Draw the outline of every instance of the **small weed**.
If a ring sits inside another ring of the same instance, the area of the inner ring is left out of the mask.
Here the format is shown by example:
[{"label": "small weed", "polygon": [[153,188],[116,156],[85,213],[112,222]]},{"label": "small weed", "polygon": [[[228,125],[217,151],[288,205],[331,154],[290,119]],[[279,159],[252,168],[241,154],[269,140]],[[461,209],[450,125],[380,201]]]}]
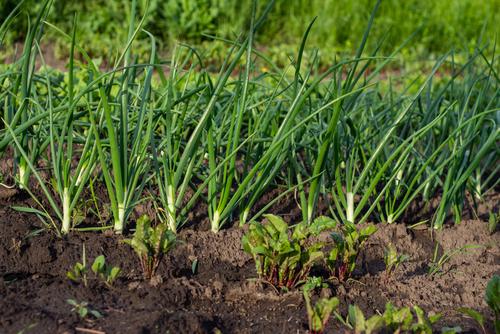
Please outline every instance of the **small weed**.
[{"label": "small weed", "polygon": [[67,272],[66,276],[71,280],[75,282],[77,282],[82,281],[85,287],[87,286],[87,271],[88,271],[86,263],[86,257],[85,244],[83,244],[82,249],[82,262],[77,262],[70,271]]},{"label": "small weed", "polygon": [[75,312],[80,316],[81,319],[85,319],[89,315],[93,316],[95,318],[103,318],[102,314],[98,311],[94,309],[90,308],[88,302],[77,302],[76,300],[72,299],[67,299],[67,303],[74,307],[70,311]]},{"label": "small weed", "polygon": [[428,272],[428,276],[441,275],[447,272],[444,270],[444,265],[450,261],[454,256],[465,253],[471,249],[476,249],[482,247],[478,245],[467,245],[454,249],[445,252],[439,257],[439,245],[437,242],[435,248],[433,255],[433,257],[429,264]]},{"label": "small weed", "polygon": [[37,323],[33,323],[29,325],[17,332],[17,334],[24,334],[28,332],[34,328],[39,324]]}]

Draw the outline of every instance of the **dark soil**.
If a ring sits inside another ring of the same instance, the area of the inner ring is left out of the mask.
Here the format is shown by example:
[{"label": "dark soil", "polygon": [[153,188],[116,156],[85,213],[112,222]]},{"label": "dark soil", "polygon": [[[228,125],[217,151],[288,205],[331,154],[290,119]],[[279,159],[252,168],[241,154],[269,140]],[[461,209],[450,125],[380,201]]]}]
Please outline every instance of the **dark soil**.
[{"label": "dark soil", "polygon": [[[16,212],[9,207],[23,197],[16,191],[3,189],[0,193],[0,333],[84,333],[219,333],[305,333],[307,329],[306,311],[300,290],[279,294],[272,288],[255,280],[256,273],[252,261],[241,249],[240,241],[244,230],[233,227],[216,234],[199,227],[207,223],[191,224],[180,232],[179,238],[184,241],[163,260],[153,283],[143,280],[138,259],[130,247],[122,242],[123,237],[104,232],[71,233],[67,238],[62,239],[41,228],[35,216]],[[391,301],[398,306],[420,305],[424,310],[443,313],[443,318],[436,326],[437,333],[444,326],[459,326],[471,332],[480,332],[474,321],[458,314],[455,309],[459,307],[471,307],[487,315],[489,321],[493,318],[484,301],[484,293],[487,282],[494,274],[500,272],[500,237],[498,233],[489,236],[486,222],[468,219],[457,226],[448,226],[443,231],[431,233],[427,230],[410,230],[404,224],[381,225],[360,257],[354,279],[343,285],[335,283],[321,291],[322,295],[337,295],[341,301],[341,314],[346,315],[347,304],[358,304],[367,316],[383,310],[386,302]],[[108,263],[122,268],[122,274],[112,287],[107,287],[90,273],[88,286],[71,282],[65,274],[76,262],[81,261],[84,244],[88,262],[103,253]],[[445,264],[443,274],[430,277],[426,272],[437,242],[441,253],[466,245],[481,245],[455,256]],[[383,260],[383,248],[390,241],[399,251],[409,255],[411,259],[399,267],[392,277],[387,277]],[[90,307],[104,315],[97,320],[90,316],[82,321],[66,299],[88,302]],[[331,319],[327,333],[343,332],[338,321]],[[191,268],[194,260],[198,265],[194,274]]]}]

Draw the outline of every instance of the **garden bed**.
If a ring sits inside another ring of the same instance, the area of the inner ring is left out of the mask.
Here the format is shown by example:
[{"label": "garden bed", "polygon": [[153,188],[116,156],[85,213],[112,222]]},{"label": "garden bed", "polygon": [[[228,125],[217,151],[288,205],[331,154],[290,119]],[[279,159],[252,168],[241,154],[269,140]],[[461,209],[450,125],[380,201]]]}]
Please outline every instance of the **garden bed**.
[{"label": "garden bed", "polygon": [[[180,230],[179,239],[183,241],[162,261],[153,284],[143,280],[139,262],[131,247],[122,242],[124,237],[109,233],[83,232],[73,233],[62,239],[46,230],[42,231],[34,216],[20,213],[9,208],[13,203],[20,205],[17,195],[9,199],[4,198],[0,206],[0,325],[3,333],[51,333],[216,333],[218,329],[223,333],[305,333],[307,329],[306,311],[300,289],[280,294],[270,286],[257,281],[254,265],[249,256],[242,251],[240,241],[245,229],[231,227],[216,234],[210,231],[208,221],[203,218],[191,227]],[[378,225],[379,230],[369,242],[359,258],[354,278],[343,285],[332,283],[321,291],[321,295],[336,296],[340,299],[340,313],[345,316],[348,304],[356,304],[368,315],[383,311],[387,300],[398,306],[418,305],[427,311],[441,312],[444,316],[434,327],[438,331],[445,326],[459,326],[465,330],[480,332],[476,324],[455,311],[458,307],[472,307],[492,318],[483,297],[487,281],[500,270],[500,239],[498,233],[489,235],[486,221],[467,220],[456,226],[446,226],[443,231],[431,233],[427,230],[409,229],[404,224]],[[96,280],[90,279],[87,287],[69,280],[65,274],[76,262],[81,261],[84,243],[88,263],[101,254],[105,255],[107,262],[122,268],[122,274],[111,288]],[[433,255],[436,241],[439,245],[440,254],[467,245],[481,245],[462,254],[458,254],[443,266],[444,274],[428,276],[428,265]],[[382,250],[390,241],[399,251],[410,256],[409,261],[402,264],[391,277],[386,276]],[[88,302],[91,309],[97,310],[104,316],[98,320],[90,316],[82,321],[66,299]],[[331,318],[327,333],[344,330],[339,321]],[[321,274],[321,268],[313,268],[313,274]],[[196,259],[198,264],[193,272],[193,263]]]},{"label": "garden bed", "polygon": [[[371,38],[381,0],[375,2],[355,54],[329,54],[336,59],[323,64],[324,52],[314,48],[315,22],[305,27],[288,65],[275,60],[258,44],[273,5],[253,6],[250,23],[236,40],[224,40],[224,63],[219,64],[188,45],[179,44],[166,60],[158,50],[163,44],[148,32],[148,15],[142,16],[138,1],[131,1],[126,30],[115,32],[124,43],[119,50],[110,44],[109,58],[93,59],[85,50],[89,43],[79,35],[79,19],[61,30],[50,23],[52,1],[46,0],[29,22],[21,53],[0,68],[0,328],[1,333],[304,333],[309,329],[312,334],[341,332],[374,333],[374,327],[397,333],[406,330],[421,334],[470,332],[491,332],[494,313],[496,330],[500,333],[500,256],[498,232],[499,182],[498,146],[499,81],[494,50],[478,44],[473,53],[446,53],[424,69],[405,55],[415,41],[408,39],[400,46]],[[52,31],[65,40],[64,72],[49,68],[53,57],[44,57],[45,31]],[[16,19],[30,16],[19,4],[0,26],[0,48]],[[394,63],[402,72],[390,73]],[[144,40],[151,42],[147,52]]]}]

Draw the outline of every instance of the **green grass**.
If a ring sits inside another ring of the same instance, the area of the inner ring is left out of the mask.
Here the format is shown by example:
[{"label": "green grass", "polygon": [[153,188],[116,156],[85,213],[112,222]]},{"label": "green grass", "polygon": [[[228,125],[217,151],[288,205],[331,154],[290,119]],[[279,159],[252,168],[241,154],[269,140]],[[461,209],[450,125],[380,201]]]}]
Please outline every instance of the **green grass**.
[{"label": "green grass", "polygon": [[[174,233],[190,220],[190,212],[194,206],[205,208],[213,231],[217,232],[229,223],[254,221],[283,196],[294,194],[305,224],[310,224],[319,215],[318,202],[323,203],[336,221],[355,223],[371,220],[391,223],[400,221],[413,203],[428,205],[436,198],[441,199],[433,216],[428,217],[435,228],[441,228],[446,221],[461,221],[466,195],[471,194],[476,207],[498,187],[498,117],[500,110],[498,66],[489,40],[466,53],[447,52],[440,56],[431,69],[414,80],[394,84],[383,70],[413,42],[405,38],[386,54],[377,32],[386,27],[379,23],[377,9],[384,13],[386,1],[378,2],[365,20],[355,53],[323,64],[319,51],[311,46],[325,21],[320,18],[303,27],[302,38],[295,47],[292,60],[285,66],[275,62],[256,46],[272,31],[274,22],[267,17],[282,9],[279,1],[264,8],[254,7],[253,14],[239,37],[225,42],[223,62],[215,73],[207,67],[214,65],[193,48],[180,43],[166,60],[158,51],[158,40],[147,29],[152,15],[141,15],[141,6],[131,6],[128,24],[120,52],[105,62],[109,67],[102,69],[86,50],[87,40],[79,37],[80,22],[85,25],[86,15],[77,15],[69,30],[46,21],[51,3],[32,20],[20,57],[12,64],[2,66],[0,74],[0,101],[2,121],[0,128],[0,155],[14,157],[15,164],[10,176],[36,200],[38,207],[21,209],[35,213],[47,224],[63,235],[78,227],[77,211],[93,215],[85,206],[91,201],[100,213],[110,207],[110,216],[96,214],[103,224],[121,234],[137,218],[136,207],[144,203],[156,208],[156,221],[163,223]],[[61,40],[69,56],[66,74],[43,67],[43,43],[46,30]],[[261,206],[257,205],[267,192],[283,188],[283,193]],[[0,37],[16,27],[8,24],[22,17],[13,15],[0,27]],[[104,188],[106,195],[98,199],[84,190],[92,185]]]},{"label": "green grass", "polygon": [[[472,50],[479,40],[493,42],[499,35],[500,0],[451,0],[445,1],[423,0],[384,0],[380,6],[369,47],[373,48],[380,39],[387,39],[382,48],[383,53],[393,52],[392,47],[401,43],[415,31],[420,30],[411,44],[404,52],[405,59],[442,54],[453,48],[468,51]],[[294,1],[276,0],[265,29],[256,38],[256,45],[274,59],[285,65],[294,47],[299,44],[305,27],[318,15],[318,19],[310,38],[310,43],[320,48],[320,55],[325,63],[332,61],[334,54],[341,52],[352,54],[362,37],[375,0],[304,0]],[[232,39],[241,31],[246,29],[251,19],[250,3],[233,0],[226,1],[200,0],[183,1],[179,0],[150,0],[144,27],[155,35],[163,52],[170,53],[176,40],[196,45],[203,44],[205,50],[211,50],[210,58],[220,60],[224,59],[225,45],[211,41],[206,35],[217,35]],[[62,1],[56,0],[48,20],[66,31],[71,31],[74,12],[82,14],[77,31],[78,40],[86,46],[89,53],[106,61],[114,57],[126,39],[131,12],[128,0],[118,0]],[[28,24],[24,13],[15,19],[12,28],[7,35],[9,43],[15,40],[23,40]],[[48,38],[55,43],[59,55],[67,55],[66,42],[58,34],[48,30]],[[22,9],[34,15],[40,11],[42,5],[39,1],[25,0]],[[7,0],[0,10],[0,17],[6,17],[19,1]],[[147,55],[149,47],[148,37],[142,35],[136,48]],[[143,14],[146,9],[146,1],[139,1],[139,13]],[[259,1],[257,13],[261,13],[266,5],[266,1]]]}]

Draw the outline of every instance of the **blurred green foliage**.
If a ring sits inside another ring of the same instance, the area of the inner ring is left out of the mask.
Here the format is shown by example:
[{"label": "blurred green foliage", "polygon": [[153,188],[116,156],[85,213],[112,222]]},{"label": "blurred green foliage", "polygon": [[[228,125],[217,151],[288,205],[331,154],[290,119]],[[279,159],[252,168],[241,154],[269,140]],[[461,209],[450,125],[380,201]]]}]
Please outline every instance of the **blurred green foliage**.
[{"label": "blurred green foliage", "polygon": [[[388,53],[420,27],[422,28],[409,47],[407,52],[416,55],[426,55],[446,52],[452,48],[469,50],[476,43],[484,27],[483,41],[490,41],[491,46],[500,31],[500,0],[383,0],[369,39],[372,47],[385,36],[386,40],[382,49]],[[314,17],[319,16],[310,35],[309,43],[320,48],[324,54],[341,51],[352,52],[360,41],[375,0],[277,0],[269,18],[259,33],[257,40],[260,46],[281,57],[287,54],[290,45],[295,50],[307,26]],[[150,0],[149,9],[145,27],[157,37],[163,50],[168,50],[177,39],[197,45],[210,39],[203,34],[216,34],[220,36],[234,38],[249,24],[252,0]],[[116,49],[123,45],[127,35],[127,27],[131,0],[55,0],[49,20],[66,32],[71,31],[73,13],[78,12],[78,39],[94,56],[109,56]],[[28,25],[26,14],[34,15],[41,6],[40,0],[26,0],[23,6],[25,14],[18,16],[7,39],[10,43],[22,39],[26,32]],[[20,0],[1,0],[0,17],[4,19]],[[48,38],[57,45],[64,45],[55,32],[48,30]],[[139,0],[140,12],[144,13],[146,0]],[[259,11],[266,7],[267,1],[258,0]]]}]

